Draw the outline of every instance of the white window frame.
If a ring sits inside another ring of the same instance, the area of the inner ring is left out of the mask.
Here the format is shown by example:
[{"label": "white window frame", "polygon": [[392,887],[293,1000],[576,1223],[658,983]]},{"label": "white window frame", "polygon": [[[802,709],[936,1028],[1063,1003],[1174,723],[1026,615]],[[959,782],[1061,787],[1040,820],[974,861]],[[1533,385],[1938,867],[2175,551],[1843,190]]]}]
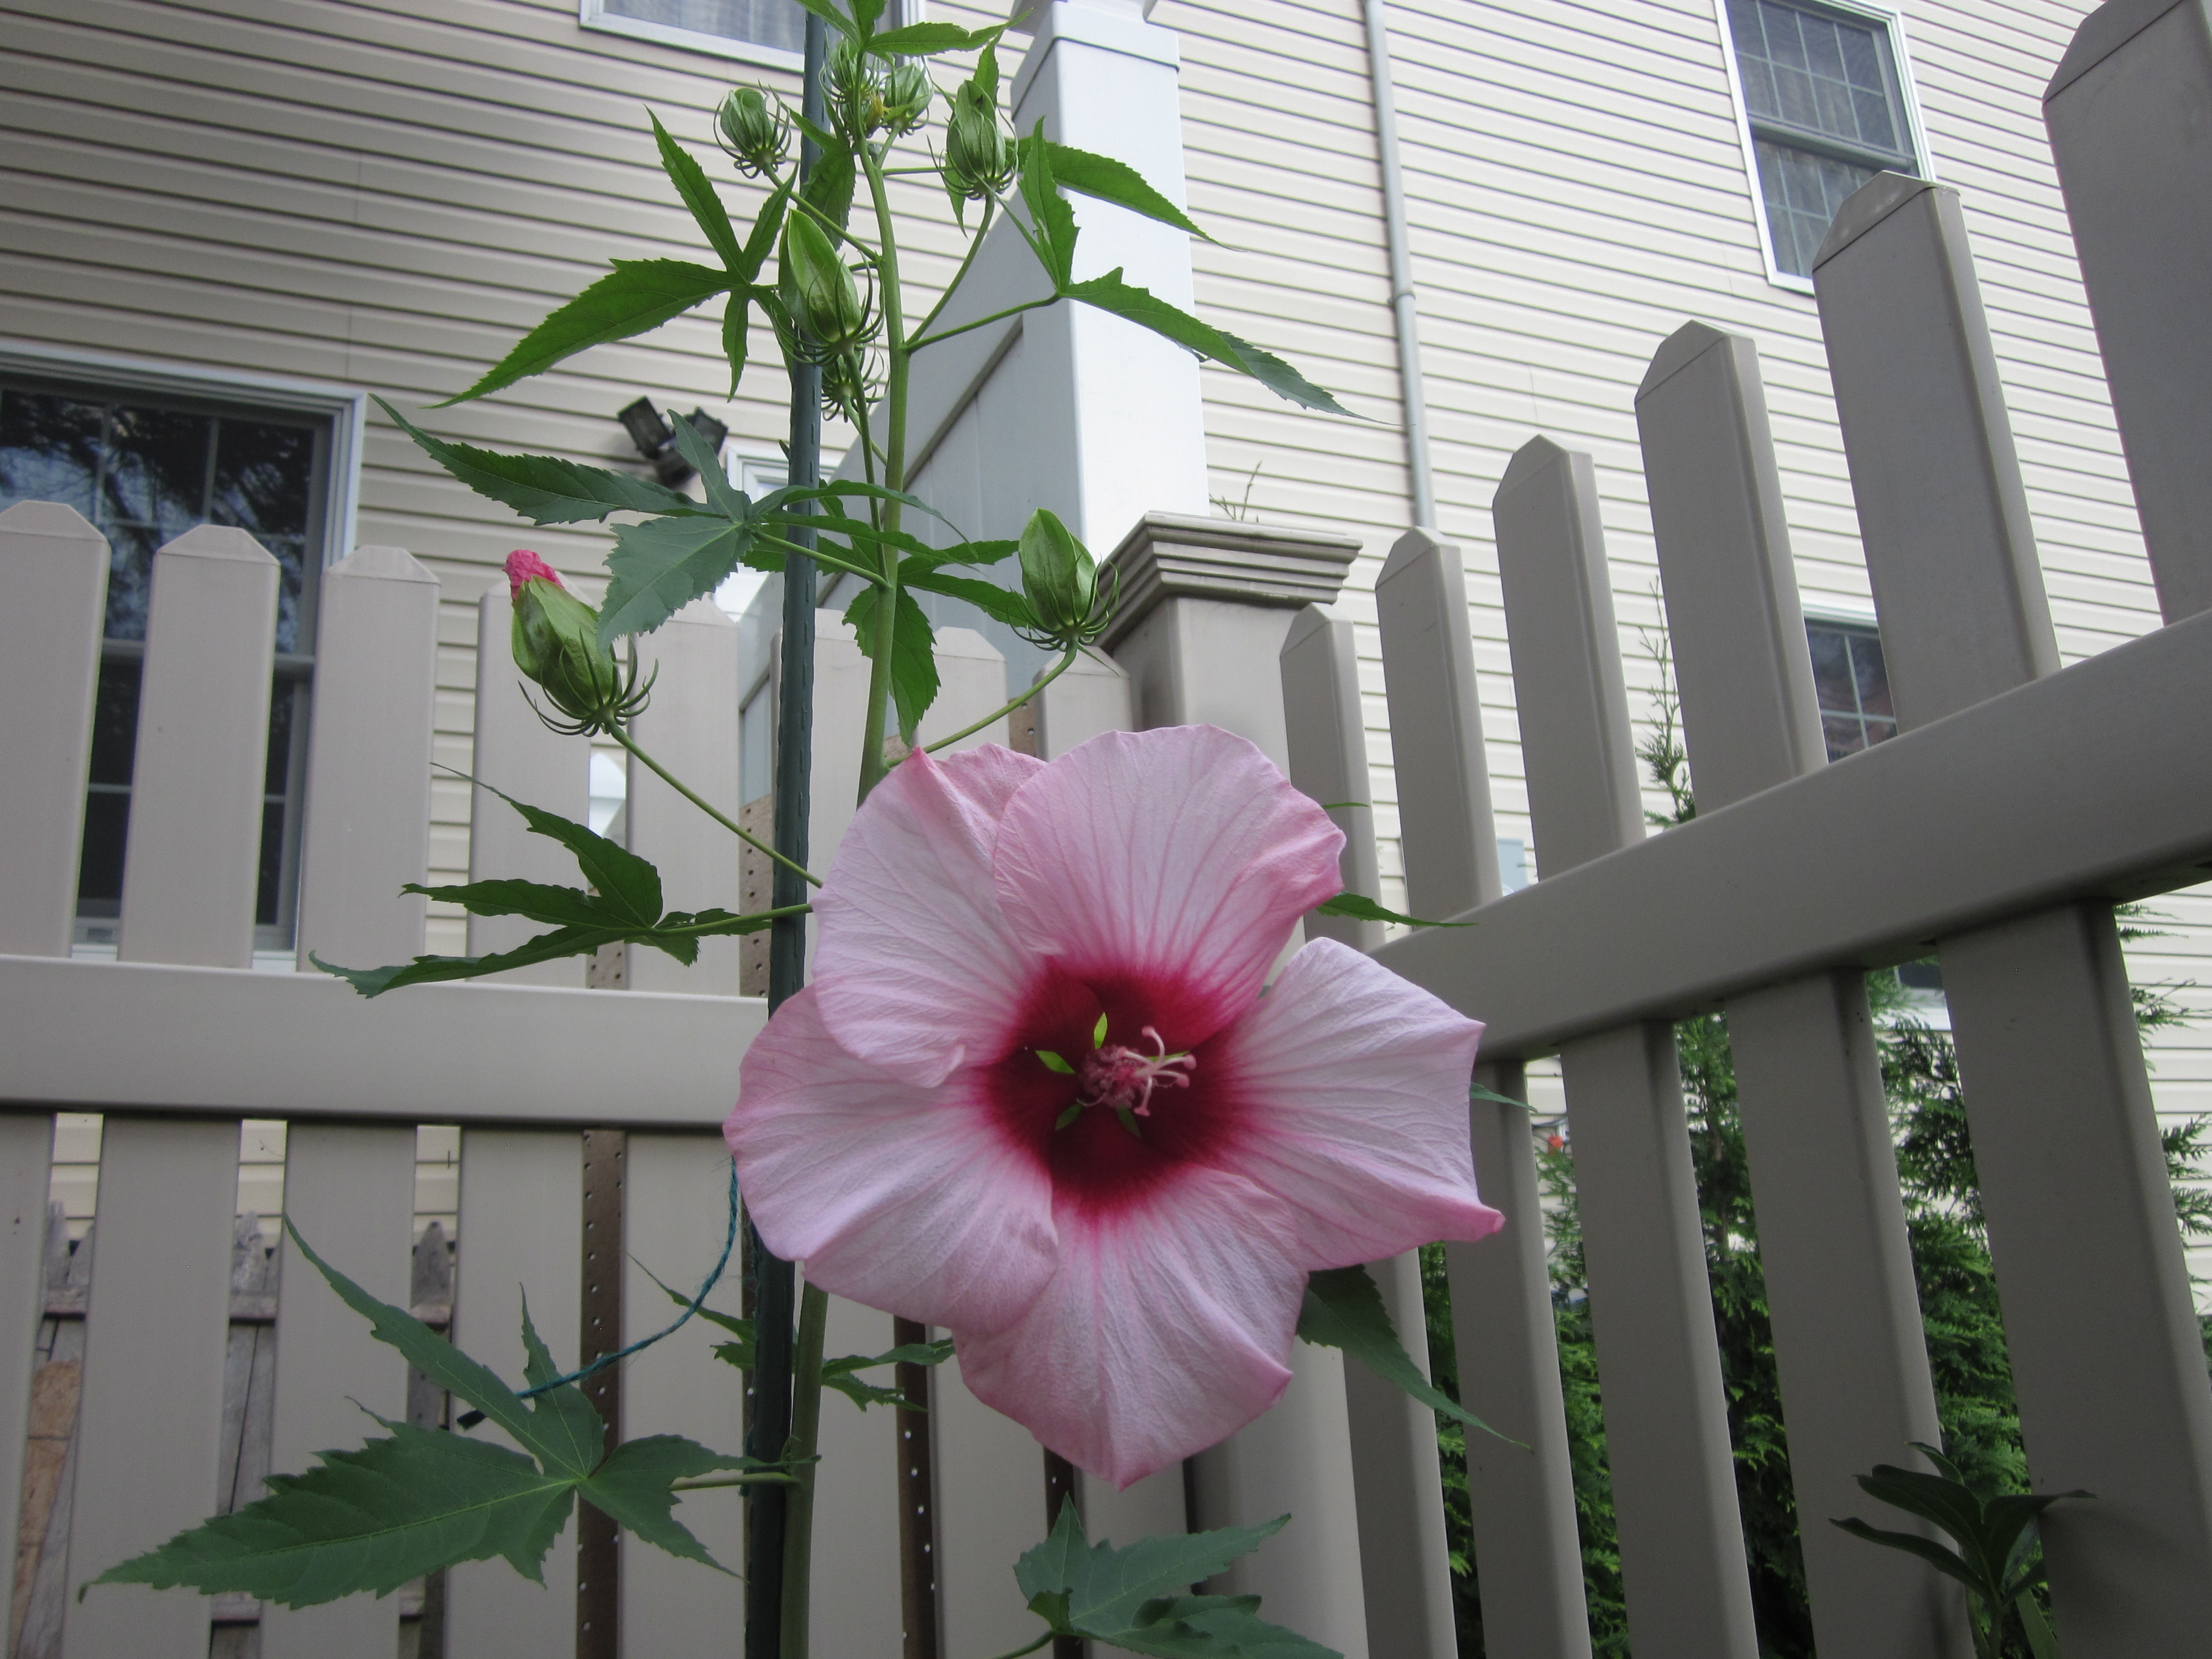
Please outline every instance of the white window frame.
[{"label": "white window frame", "polygon": [[[1773,238],[1759,172],[1753,132],[1726,0],[1713,0],[1713,12],[1722,49],[1758,236],[1759,250],[1770,284],[1809,296],[1816,291],[1812,278],[1781,270],[1775,259]],[[1919,164],[1918,176],[1934,182],[1939,175],[1922,120],[1911,65],[1911,48],[1903,10],[1870,0],[1809,0],[1809,9],[1826,10],[1878,24],[1887,31],[1898,82],[1907,141]]]},{"label": "white window frame", "polygon": [[[605,0],[579,0],[579,25],[583,29],[627,36],[689,51],[798,73],[805,68],[802,53],[606,12]],[[905,27],[925,20],[927,0],[888,0],[881,28]]]}]

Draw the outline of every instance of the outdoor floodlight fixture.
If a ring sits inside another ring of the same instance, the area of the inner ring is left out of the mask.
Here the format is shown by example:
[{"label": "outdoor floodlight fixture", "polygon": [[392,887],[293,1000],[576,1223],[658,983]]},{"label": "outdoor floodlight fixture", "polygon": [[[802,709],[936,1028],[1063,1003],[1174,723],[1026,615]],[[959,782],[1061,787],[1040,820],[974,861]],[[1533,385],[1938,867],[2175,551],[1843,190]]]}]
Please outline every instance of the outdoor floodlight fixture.
[{"label": "outdoor floodlight fixture", "polygon": [[[678,487],[690,480],[696,471],[676,447],[674,431],[647,397],[641,397],[619,411],[616,418],[623,425],[639,453],[653,463],[657,477],[665,486]],[[685,418],[708,448],[718,453],[729,432],[726,425],[696,408]]]}]

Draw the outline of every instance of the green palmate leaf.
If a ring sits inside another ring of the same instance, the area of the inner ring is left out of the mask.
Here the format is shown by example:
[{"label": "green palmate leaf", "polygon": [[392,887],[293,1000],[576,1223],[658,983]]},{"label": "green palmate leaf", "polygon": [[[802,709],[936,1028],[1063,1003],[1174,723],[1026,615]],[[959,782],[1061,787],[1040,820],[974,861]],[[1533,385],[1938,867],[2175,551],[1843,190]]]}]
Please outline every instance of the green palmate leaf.
[{"label": "green palmate leaf", "polygon": [[741,563],[764,569],[781,570],[781,556],[756,546],[757,523],[720,518],[665,518],[616,528],[617,547],[606,561],[611,579],[600,611],[599,640],[607,646],[623,635],[650,633],[693,600],[711,596]]},{"label": "green palmate leaf", "polygon": [[723,349],[731,369],[728,397],[734,399],[748,359],[750,319],[750,296],[745,289],[733,289],[726,304],[723,325]]},{"label": "green palmate leaf", "polygon": [[732,274],[749,283],[752,273],[742,271],[743,250],[724,207],[703,167],[670,136],[655,114],[648,112],[662,165],[709,244]]},{"label": "green palmate leaf", "polygon": [[1338,1348],[1433,1411],[1487,1433],[1497,1432],[1433,1386],[1402,1346],[1377,1287],[1364,1266],[1311,1273],[1297,1325],[1297,1336],[1314,1345]]},{"label": "green palmate leaf", "polygon": [[605,945],[620,942],[622,934],[599,927],[568,927],[538,935],[512,950],[475,957],[421,955],[404,963],[369,969],[351,969],[324,961],[312,951],[309,961],[320,970],[344,980],[366,998],[411,985],[471,979],[573,956],[592,954]]},{"label": "green palmate leaf", "polygon": [[1214,240],[1133,168],[1121,161],[1064,145],[1048,143],[1046,147],[1054,179],[1060,186],[1124,208],[1210,241]]},{"label": "green palmate leaf", "polygon": [[269,1476],[270,1495],[231,1515],[219,1516],[102,1574],[94,1583],[144,1583],[158,1589],[185,1585],[206,1594],[239,1592],[297,1608],[366,1590],[382,1596],[429,1571],[460,1562],[503,1557],[526,1577],[543,1583],[542,1561],[567,1520],[577,1485],[572,1479],[544,1474],[530,1459],[504,1447],[443,1431],[390,1422],[391,1438],[372,1440],[357,1451],[321,1453],[319,1466],[302,1474]]},{"label": "green palmate leaf", "polygon": [[[890,668],[893,702],[901,733],[911,735],[936,696],[940,684],[933,653],[933,632],[927,617],[908,592],[900,590],[895,614]],[[883,589],[872,586],[863,587],[845,611],[845,618],[863,644],[872,638]]]},{"label": "green palmate leaf", "polygon": [[1497,1103],[1520,1108],[1524,1110],[1534,1110],[1528,1102],[1503,1095],[1478,1085],[1470,1085],[1470,1098],[1489,1101]]},{"label": "green palmate leaf", "polygon": [[1281,397],[1304,407],[1336,414],[1350,414],[1330,394],[1311,383],[1287,363],[1261,349],[1203,322],[1139,287],[1126,283],[1119,268],[1106,276],[1078,283],[1060,283],[1062,296],[1077,300],[1130,320],[1229,368],[1250,375]]},{"label": "green palmate leaf", "polygon": [[653,259],[638,261],[613,260],[611,271],[550,314],[471,387],[445,402],[451,404],[481,397],[538,373],[588,347],[643,333],[733,286],[729,272],[684,261]]},{"label": "green palmate leaf", "polygon": [[934,568],[954,565],[980,568],[1000,562],[1018,552],[1019,542],[1010,538],[961,542],[941,549],[931,549],[916,555],[908,568],[913,568],[915,563]]},{"label": "green palmate leaf", "polygon": [[760,1472],[771,1467],[750,1457],[724,1455],[679,1436],[662,1435],[623,1443],[578,1487],[580,1496],[626,1529],[674,1555],[698,1562],[726,1573],[730,1571],[714,1559],[695,1534],[674,1518],[675,1481],[696,1478],[717,1471]]},{"label": "green palmate leaf", "polygon": [[380,397],[378,405],[415,443],[454,477],[478,493],[502,502],[539,526],[603,520],[613,513],[693,514],[700,509],[688,496],[651,480],[546,456],[506,455],[435,438],[417,428]]},{"label": "green palmate leaf", "polygon": [[1040,625],[1032,606],[1024,595],[984,580],[949,575],[938,568],[910,560],[902,566],[902,588],[915,588],[965,600],[991,617],[1018,629],[1036,629]]},{"label": "green palmate leaf", "polygon": [[714,513],[737,522],[750,521],[754,513],[752,501],[729,482],[726,468],[719,453],[687,418],[674,421],[672,432],[678,450],[700,476],[709,508]]},{"label": "green palmate leaf", "polygon": [[479,780],[471,780],[505,800],[523,817],[530,832],[556,841],[575,855],[582,875],[606,902],[644,926],[650,926],[660,915],[661,885],[656,867],[647,860],[585,826],[516,799]]},{"label": "green palmate leaf", "polygon": [[1071,207],[1059,193],[1053,169],[1050,146],[1042,137],[1041,118],[1030,135],[1018,143],[1018,186],[1022,199],[1030,210],[1032,229],[1038,240],[1040,256],[1056,290],[1067,291],[1072,276],[1073,252],[1079,234]]},{"label": "green palmate leaf", "polygon": [[466,884],[434,886],[409,883],[402,890],[438,901],[457,903],[471,914],[483,915],[514,915],[559,927],[618,928],[624,921],[604,898],[586,890],[510,878],[501,878]]},{"label": "green palmate leaf", "polygon": [[1334,1653],[1254,1617],[1259,1599],[1192,1596],[1188,1587],[1219,1572],[1286,1525],[1287,1515],[1267,1524],[1168,1538],[1146,1538],[1126,1548],[1089,1543],[1073,1504],[1063,1504],[1050,1536],[1022,1556],[1015,1569],[1018,1585],[1030,1607],[1059,1635],[1088,1638],[1132,1651],[1192,1659],[1335,1659]]},{"label": "green palmate leaf", "polygon": [[1413,918],[1389,909],[1359,894],[1346,891],[1315,907],[1314,915],[1379,921],[1417,927],[1473,927],[1480,924],[1470,921],[1442,922]]},{"label": "green palmate leaf", "polygon": [[880,19],[886,0],[850,0],[853,16],[863,40],[874,34],[876,22]]},{"label": "green palmate leaf", "polygon": [[997,39],[1003,32],[1003,25],[971,32],[951,23],[924,22],[874,35],[866,42],[867,52],[885,57],[924,56],[977,48]]},{"label": "green palmate leaf", "polygon": [[859,174],[854,154],[841,136],[817,127],[795,113],[793,118],[817,145],[820,153],[801,191],[801,199],[842,230],[848,226]]},{"label": "green palmate leaf", "polygon": [[732,270],[744,285],[733,289],[724,315],[723,346],[731,370],[730,396],[734,397],[748,358],[753,284],[778,238],[789,196],[789,181],[777,186],[761,210]]}]

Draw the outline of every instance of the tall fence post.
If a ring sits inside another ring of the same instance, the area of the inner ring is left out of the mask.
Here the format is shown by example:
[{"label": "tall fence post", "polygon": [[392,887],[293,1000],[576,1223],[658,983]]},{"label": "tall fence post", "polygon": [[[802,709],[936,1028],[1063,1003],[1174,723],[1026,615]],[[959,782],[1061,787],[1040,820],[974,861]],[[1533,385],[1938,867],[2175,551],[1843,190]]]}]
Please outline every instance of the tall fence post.
[{"label": "tall fence post", "polygon": [[[2154,1109],[2109,905],[2085,903],[2012,920],[1940,942],[1944,975],[2026,1447],[2035,1484],[2044,1491],[2089,1490],[2097,1500],[2058,1504],[2043,1521],[2054,1617],[2069,1659],[2191,1651],[2212,1622],[2212,1397]],[[1923,726],[2056,667],[2057,655],[1990,346],[1954,191],[1884,173],[1844,204],[1814,264],[1817,291],[1900,726]]]},{"label": "tall fence post", "polygon": [[[239,1146],[237,1121],[108,1115],[102,1132],[100,1239],[90,1289],[68,1573],[72,1592],[111,1566],[204,1519],[216,1504]],[[263,804],[263,775],[278,581],[277,562],[242,531],[204,525],[164,546],[155,556],[128,833],[120,952],[124,958],[242,969],[250,963]],[[123,1652],[154,1659],[204,1659],[210,1632],[206,1601],[111,1585],[68,1606],[63,1640],[65,1659],[100,1659]]]},{"label": "tall fence post", "polygon": [[[1758,1221],[1759,1249],[1789,1430],[1790,1462],[1816,1638],[1826,1659],[1935,1659],[1966,1650],[1962,1601],[1954,1583],[1912,1555],[1874,1548],[1823,1523],[1865,1505],[1853,1477],[1880,1462],[1910,1462],[1909,1443],[1936,1441],[1939,1431],[1884,1091],[1862,975],[1848,970],[1819,975],[1730,998],[1726,1014]],[[1691,322],[1659,348],[1638,396],[1637,409],[1691,772],[1700,811],[1713,811],[1826,763],[1755,346],[1751,340]]]},{"label": "tall fence post", "polygon": [[[1115,553],[1123,607],[1101,643],[1130,674],[1136,728],[1199,722],[1215,724],[1254,741],[1281,768],[1289,763],[1278,660],[1296,611],[1334,599],[1358,548],[1351,538],[1148,514]],[[1224,1594],[1261,1594],[1269,1618],[1354,1659],[1367,1659],[1368,1649],[1343,1361],[1336,1352],[1295,1343],[1290,1363],[1294,1378],[1277,1407],[1225,1441],[1190,1461],[1193,1522],[1202,1528],[1265,1521],[1289,1510],[1296,1523],[1212,1583]]]},{"label": "tall fence post", "polygon": [[[0,887],[0,953],[66,957],[72,943],[92,728],[103,630],[110,549],[103,537],[71,508],[56,503],[23,501],[0,513],[0,707],[17,712],[0,727],[0,775],[10,781],[0,801],[0,845],[9,848],[10,879]],[[44,1306],[42,1272],[53,1126],[49,1112],[0,1115],[0,1330],[35,1330]],[[21,1487],[33,1358],[0,1361],[0,1494],[11,1501]],[[0,1608],[13,1621],[11,1574]]]},{"label": "tall fence post", "polygon": [[[425,902],[398,889],[425,879],[439,588],[436,578],[401,548],[366,545],[324,573],[320,596],[299,913],[299,967],[313,972],[309,951],[347,966],[403,962],[423,949]],[[320,1254],[381,1299],[404,1305],[409,1301],[416,1136],[409,1126],[294,1122],[286,1139],[284,1213]],[[405,1415],[407,1369],[295,1249],[285,1249],[279,1278],[276,1372],[271,1427],[271,1467],[284,1473],[307,1468],[316,1451],[356,1443],[366,1427],[362,1407],[392,1419]],[[260,1636],[264,1659],[386,1659],[397,1635],[392,1602],[362,1595],[308,1609],[264,1607]]]},{"label": "tall fence post", "polygon": [[[590,746],[586,738],[558,734],[544,726],[526,696],[510,648],[512,611],[508,584],[496,577],[480,601],[472,745],[469,879],[517,878],[572,887],[580,880],[573,855],[549,838],[532,834],[518,813],[493,790],[575,822],[588,817]],[[468,916],[467,951],[475,956],[514,949],[542,928],[522,917]],[[491,977],[492,981],[580,988],[586,982],[582,962],[570,957],[507,970]]]},{"label": "tall fence post", "polygon": [[[1471,1098],[1470,1130],[1477,1176],[1486,1198],[1506,1217],[1502,1231],[1479,1245],[1446,1244],[1462,1402],[1498,1432],[1466,1436],[1472,1525],[1486,1642],[1498,1653],[1588,1659],[1589,1636],[1541,1204],[1528,1115],[1521,1106]],[[1460,915],[1503,896],[1461,554],[1457,547],[1414,528],[1396,542],[1376,584],[1397,783],[1409,909],[1436,920]],[[1492,1092],[1519,1100],[1526,1089],[1521,1066],[1479,1066],[1477,1079]]]},{"label": "tall fence post", "polygon": [[2162,0],[2111,0],[2082,21],[2045,93],[2045,114],[2165,620],[2173,623],[2212,605],[2212,468],[2205,465],[2204,433],[2212,427],[2212,332],[2203,328],[2203,271],[2212,268],[2212,163],[2203,138],[2212,109],[2212,20],[2203,5]]},{"label": "tall fence post", "polygon": [[[1618,1382],[1605,1390],[1606,1435],[1632,1642],[1642,1653],[1753,1659],[1757,1649],[1696,1190],[1671,1025],[1656,1021],[1572,1040],[1560,1048],[1601,1379]],[[1593,469],[1589,459],[1535,438],[1510,463],[1493,503],[1532,817],[1546,878],[1642,840],[1642,816]]]},{"label": "tall fence post", "polygon": [[[1370,1654],[1450,1659],[1457,1653],[1435,1413],[1364,1367],[1353,1364],[1345,1373],[1369,1648]],[[1346,890],[1374,898],[1379,890],[1370,783],[1352,625],[1311,605],[1296,615],[1279,654],[1291,780],[1307,796],[1327,805],[1346,837],[1340,860]],[[1410,1356],[1425,1375],[1430,1369],[1420,1259],[1417,1250],[1370,1265],[1389,1315]],[[1369,951],[1383,943],[1383,923],[1354,919],[1309,917],[1307,931]]]}]

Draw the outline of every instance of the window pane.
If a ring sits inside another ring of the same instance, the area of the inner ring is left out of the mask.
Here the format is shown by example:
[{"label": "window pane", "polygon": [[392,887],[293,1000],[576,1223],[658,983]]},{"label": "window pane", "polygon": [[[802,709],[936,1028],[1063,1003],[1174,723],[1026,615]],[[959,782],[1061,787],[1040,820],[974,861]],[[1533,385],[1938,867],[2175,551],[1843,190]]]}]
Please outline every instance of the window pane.
[{"label": "window pane", "polygon": [[1823,711],[1856,712],[1848,641],[1838,630],[1809,623],[1808,630],[1818,707]]},{"label": "window pane", "polygon": [[158,532],[158,543],[165,543],[204,520],[209,481],[209,455],[213,422],[209,417],[171,410],[110,406],[107,417],[98,523],[104,531],[113,526],[142,526]]},{"label": "window pane", "polygon": [[155,554],[166,538],[155,528],[110,525],[101,526],[111,546],[111,564],[106,607],[105,635],[112,640],[143,641],[145,636]]},{"label": "window pane", "polygon": [[1818,705],[1831,761],[1891,738],[1896,732],[1878,632],[1866,625],[1814,621],[1807,623]]},{"label": "window pane", "polygon": [[1832,715],[1823,717],[1822,725],[1828,759],[1832,762],[1863,749],[1866,745],[1864,732],[1859,721],[1849,716]]},{"label": "window pane", "polygon": [[1754,145],[1778,270],[1792,275],[1809,276],[1822,239],[1843,201],[1874,176],[1875,170],[1760,138]]},{"label": "window pane", "polygon": [[314,453],[314,433],[307,428],[225,419],[218,422],[209,520],[246,529],[278,560],[282,568],[276,647],[282,652],[297,651]]},{"label": "window pane", "polygon": [[1909,165],[1889,68],[1887,32],[1881,26],[1771,0],[1731,0],[1729,21],[1752,119],[1777,121],[1893,155]]},{"label": "window pane", "polygon": [[605,0],[604,15],[623,17],[798,52],[803,50],[805,13],[795,0]]},{"label": "window pane", "polygon": [[1891,717],[1894,713],[1887,678],[1886,665],[1878,636],[1863,633],[1854,635],[1850,641],[1860,706],[1868,714]]},{"label": "window pane", "polygon": [[78,915],[110,920],[118,916],[130,800],[128,793],[94,791],[88,797],[81,859]]},{"label": "window pane", "polygon": [[91,746],[89,779],[95,785],[127,787],[131,781],[142,669],[138,661],[111,659],[102,663],[99,674]]},{"label": "window pane", "polygon": [[0,509],[26,500],[54,501],[70,506],[89,520],[93,516],[100,448],[100,414],[98,407],[52,395],[5,389],[0,392]]},{"label": "window pane", "polygon": [[256,925],[264,927],[274,927],[278,919],[282,887],[282,859],[286,809],[282,799],[264,803],[255,917]]}]

